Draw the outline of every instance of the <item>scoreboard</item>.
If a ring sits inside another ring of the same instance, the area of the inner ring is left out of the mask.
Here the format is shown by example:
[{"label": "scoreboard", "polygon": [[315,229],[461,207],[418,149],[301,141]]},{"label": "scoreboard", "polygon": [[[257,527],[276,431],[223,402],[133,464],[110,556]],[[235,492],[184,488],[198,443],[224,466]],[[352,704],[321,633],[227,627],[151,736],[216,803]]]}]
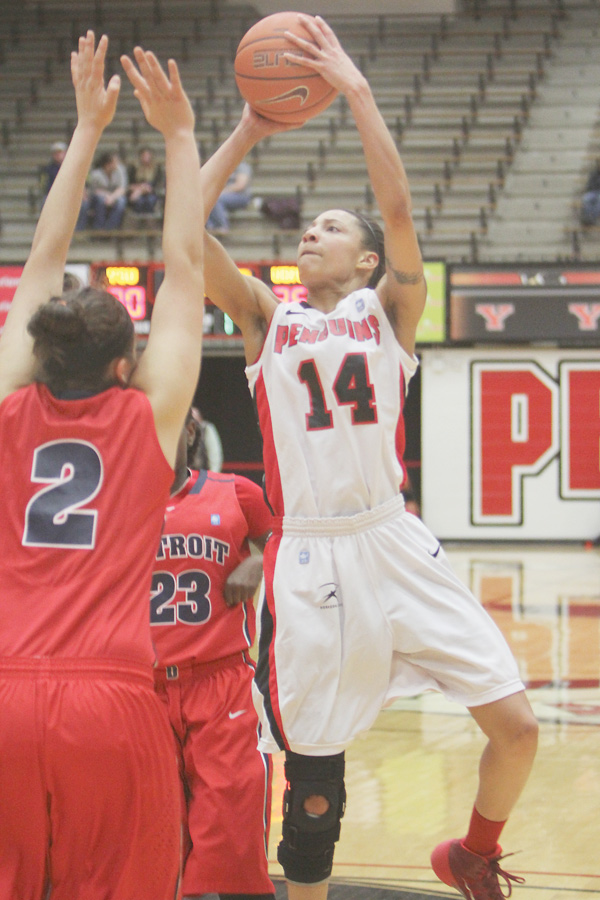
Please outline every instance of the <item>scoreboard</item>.
[{"label": "scoreboard", "polygon": [[150,323],[155,293],[154,286],[154,264],[126,264],[117,263],[113,264],[91,264],[90,283],[103,288],[114,295],[127,309],[134,323],[136,335],[142,338],[147,337],[150,329]]},{"label": "scoreboard", "polygon": [[[600,267],[596,264],[532,264],[448,265],[441,261],[424,261],[428,292],[426,306],[417,331],[417,344],[423,346],[440,345],[460,347],[469,346],[552,344],[567,347],[598,347],[600,343]],[[96,284],[113,293],[127,308],[134,322],[137,337],[142,343],[147,339],[155,297],[164,277],[164,265],[156,262],[132,263],[108,262],[69,265],[65,269],[76,275],[83,284]],[[296,264],[262,261],[237,263],[242,274],[256,277],[269,286],[282,302],[303,301],[307,290],[300,282]],[[205,320],[206,349],[225,353],[240,351],[242,336],[231,320],[213,305],[207,296]],[[23,268],[21,264],[0,265],[0,327],[1,331]]]},{"label": "scoreboard", "polygon": [[[127,308],[133,320],[138,338],[143,344],[148,335],[154,300],[164,278],[164,267],[162,263],[124,264],[125,263],[95,263],[91,265],[90,281],[113,293]],[[429,261],[424,264],[428,290],[427,302],[417,333],[417,342],[421,344],[433,344],[444,342],[446,338],[446,267],[443,262]],[[237,262],[240,272],[244,275],[257,278],[269,286],[282,302],[298,302],[306,299],[307,290],[300,282],[297,266],[293,263],[265,262]],[[236,352],[241,349],[241,333],[228,316],[212,304],[209,297],[205,297],[205,311],[204,334],[207,349],[222,352]]]},{"label": "scoreboard", "polygon": [[[65,269],[77,276],[83,285],[89,283],[109,291],[126,307],[132,318],[139,343],[143,345],[147,341],[155,298],[164,278],[164,264],[151,262],[137,263],[120,261],[106,262],[81,265],[71,264]],[[428,291],[426,304],[417,332],[417,343],[421,345],[443,344],[447,339],[447,266],[442,261],[426,261],[424,265]],[[306,299],[307,290],[300,282],[297,266],[293,263],[265,262],[242,262],[237,264],[241,274],[259,279],[269,286],[282,302],[298,302]],[[212,304],[209,297],[205,297],[205,312],[204,327],[205,351],[225,354],[242,352],[241,333],[228,316]],[[3,325],[22,271],[23,265],[0,266],[0,332]]]},{"label": "scoreboard", "polygon": [[524,264],[519,267],[499,264],[494,266],[452,266],[450,277],[450,296],[449,300],[450,342],[454,344],[464,343],[525,345],[548,340],[562,346],[598,346],[600,335],[600,268],[596,264],[566,265],[539,265]]}]

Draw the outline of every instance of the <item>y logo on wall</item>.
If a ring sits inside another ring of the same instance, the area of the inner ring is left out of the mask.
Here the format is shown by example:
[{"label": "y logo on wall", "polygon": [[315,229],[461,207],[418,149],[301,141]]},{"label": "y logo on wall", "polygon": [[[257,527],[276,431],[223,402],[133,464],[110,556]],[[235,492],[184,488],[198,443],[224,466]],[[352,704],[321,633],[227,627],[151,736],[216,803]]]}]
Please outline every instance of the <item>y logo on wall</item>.
[{"label": "y logo on wall", "polygon": [[570,361],[566,358],[558,364],[558,377],[553,377],[536,361],[472,361],[471,366],[471,471],[472,475],[471,520],[474,525],[521,525],[524,521],[523,495],[525,479],[537,476],[555,459],[558,463],[557,494],[561,500],[600,500],[600,361]]}]

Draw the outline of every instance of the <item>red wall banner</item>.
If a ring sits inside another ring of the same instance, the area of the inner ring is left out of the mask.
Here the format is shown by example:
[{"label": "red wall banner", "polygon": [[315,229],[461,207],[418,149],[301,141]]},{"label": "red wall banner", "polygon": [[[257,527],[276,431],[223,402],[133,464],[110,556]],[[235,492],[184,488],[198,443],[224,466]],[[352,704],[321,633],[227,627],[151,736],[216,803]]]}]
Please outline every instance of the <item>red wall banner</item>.
[{"label": "red wall banner", "polygon": [[422,505],[424,519],[439,538],[593,540],[600,536],[600,359],[589,351],[529,348],[498,350],[476,348],[461,350],[423,350],[422,419]]}]

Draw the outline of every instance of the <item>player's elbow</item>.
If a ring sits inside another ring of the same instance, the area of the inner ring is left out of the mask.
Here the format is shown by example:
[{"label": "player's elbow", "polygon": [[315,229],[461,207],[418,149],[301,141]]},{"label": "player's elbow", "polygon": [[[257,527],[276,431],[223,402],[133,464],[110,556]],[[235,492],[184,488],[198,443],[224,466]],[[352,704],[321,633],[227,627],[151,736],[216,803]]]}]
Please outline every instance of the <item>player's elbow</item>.
[{"label": "player's elbow", "polygon": [[165,267],[169,266],[173,268],[180,267],[192,270],[195,269],[202,271],[204,264],[204,244],[201,233],[197,240],[191,239],[180,241],[163,240],[163,255]]},{"label": "player's elbow", "polygon": [[386,223],[392,226],[401,226],[407,222],[412,220],[412,201],[409,189],[407,189],[397,191],[393,197],[390,196],[384,216]]}]

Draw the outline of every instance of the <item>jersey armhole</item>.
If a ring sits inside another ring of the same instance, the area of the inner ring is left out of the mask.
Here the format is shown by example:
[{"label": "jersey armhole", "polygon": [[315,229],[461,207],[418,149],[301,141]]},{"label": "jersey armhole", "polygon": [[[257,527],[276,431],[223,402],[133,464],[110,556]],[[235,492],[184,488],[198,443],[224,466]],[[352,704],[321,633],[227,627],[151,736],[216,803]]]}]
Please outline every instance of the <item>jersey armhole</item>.
[{"label": "jersey armhole", "polygon": [[253,389],[261,367],[262,360],[267,342],[269,338],[273,323],[278,311],[279,307],[276,307],[265,332],[261,347],[254,361],[245,366],[245,372],[251,393],[253,393]]}]

